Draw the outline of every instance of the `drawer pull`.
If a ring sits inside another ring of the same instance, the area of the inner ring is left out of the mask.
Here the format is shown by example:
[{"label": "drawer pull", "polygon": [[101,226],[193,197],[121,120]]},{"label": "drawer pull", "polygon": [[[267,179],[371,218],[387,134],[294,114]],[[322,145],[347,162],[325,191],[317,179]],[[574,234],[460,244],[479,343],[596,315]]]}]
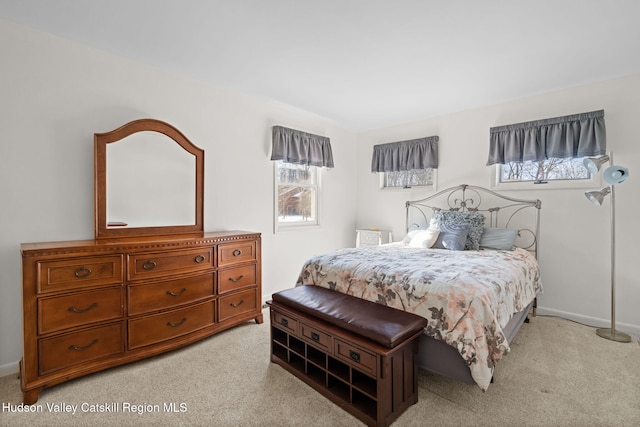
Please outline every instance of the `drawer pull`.
[{"label": "drawer pull", "polygon": [[203,255],[199,255],[195,257],[194,261],[197,263],[202,263],[205,259],[205,257]]},{"label": "drawer pull", "polygon": [[172,296],[179,296],[185,292],[186,290],[187,292],[187,288],[183,288],[177,293],[175,293],[169,290],[166,293],[167,295]]},{"label": "drawer pull", "polygon": [[232,255],[235,257],[242,255],[242,251],[243,250],[237,249],[233,251]]},{"label": "drawer pull", "polygon": [[280,322],[282,326],[288,327],[288,319],[284,318],[281,318]]},{"label": "drawer pull", "polygon": [[99,342],[99,340],[98,339],[94,339],[91,343],[86,346],[82,347],[77,347],[79,346],[73,345],[69,346],[69,350],[76,351],[84,351],[88,349]]},{"label": "drawer pull", "polygon": [[167,326],[173,327],[177,327],[183,324],[187,319],[185,316],[180,322],[176,323],[171,322],[167,322]]},{"label": "drawer pull", "polygon": [[82,314],[80,313],[85,313],[97,307],[99,303],[95,302],[85,309],[78,309],[75,307],[70,307],[69,306],[68,311],[73,313],[77,313]]},{"label": "drawer pull", "polygon": [[234,308],[236,308],[243,304],[244,302],[244,300],[241,300],[240,302],[236,304],[232,303],[230,303],[230,306]]},{"label": "drawer pull", "polygon": [[349,357],[354,361],[358,363],[360,363],[360,354],[352,350],[350,350],[349,353]]},{"label": "drawer pull", "polygon": [[311,338],[314,342],[318,342],[320,341],[320,337],[319,334],[318,334],[314,332],[311,333]]},{"label": "drawer pull", "polygon": [[91,275],[92,274],[92,270],[89,268],[84,266],[79,268],[74,273],[77,278],[85,278]]},{"label": "drawer pull", "polygon": [[242,275],[238,276],[240,277],[234,279],[234,278],[231,277],[228,279],[234,283],[236,283],[240,281],[244,276]]},{"label": "drawer pull", "polygon": [[148,271],[152,270],[157,267],[157,263],[151,260],[147,260],[142,266],[144,270]]}]

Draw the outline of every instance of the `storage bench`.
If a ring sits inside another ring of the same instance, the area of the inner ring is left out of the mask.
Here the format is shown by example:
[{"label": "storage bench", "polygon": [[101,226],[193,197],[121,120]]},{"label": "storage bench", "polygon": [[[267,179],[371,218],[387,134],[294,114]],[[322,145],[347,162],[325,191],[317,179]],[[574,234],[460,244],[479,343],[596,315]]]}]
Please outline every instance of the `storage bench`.
[{"label": "storage bench", "polygon": [[410,406],[418,401],[417,378],[418,371],[417,358],[419,338],[427,322],[422,317],[317,286],[300,286],[273,294],[269,302],[271,325],[271,360],[280,365],[366,424],[373,426],[388,426]]}]

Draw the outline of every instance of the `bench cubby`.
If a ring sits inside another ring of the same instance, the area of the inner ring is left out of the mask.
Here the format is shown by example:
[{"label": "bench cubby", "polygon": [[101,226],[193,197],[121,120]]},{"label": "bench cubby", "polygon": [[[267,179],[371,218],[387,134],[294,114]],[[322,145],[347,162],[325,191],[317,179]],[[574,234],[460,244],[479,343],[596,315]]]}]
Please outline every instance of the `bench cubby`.
[{"label": "bench cubby", "polygon": [[[370,426],[388,426],[418,399],[417,375],[418,371],[417,363],[418,343],[423,330],[412,325],[413,331],[392,343],[393,347],[383,346],[371,339],[340,327],[310,314],[274,300],[269,302],[271,325],[271,361],[281,366],[351,414]],[[354,301],[364,301],[354,297]]]}]

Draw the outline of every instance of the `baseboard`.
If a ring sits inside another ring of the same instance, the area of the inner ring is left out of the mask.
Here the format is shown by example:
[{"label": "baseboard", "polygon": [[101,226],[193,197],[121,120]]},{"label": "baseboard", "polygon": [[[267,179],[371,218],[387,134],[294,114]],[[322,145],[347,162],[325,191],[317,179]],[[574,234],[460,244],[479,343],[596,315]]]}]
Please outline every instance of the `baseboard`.
[{"label": "baseboard", "polygon": [[[611,326],[611,321],[606,319],[602,319],[578,314],[537,306],[537,314],[542,316],[546,315],[559,317],[574,321],[585,325],[599,328]],[[640,326],[632,325],[619,322],[616,322],[616,329],[636,337],[640,337]]]},{"label": "baseboard", "polygon": [[18,361],[3,365],[0,365],[0,377],[3,377],[11,375],[17,375],[19,372],[19,363]]}]

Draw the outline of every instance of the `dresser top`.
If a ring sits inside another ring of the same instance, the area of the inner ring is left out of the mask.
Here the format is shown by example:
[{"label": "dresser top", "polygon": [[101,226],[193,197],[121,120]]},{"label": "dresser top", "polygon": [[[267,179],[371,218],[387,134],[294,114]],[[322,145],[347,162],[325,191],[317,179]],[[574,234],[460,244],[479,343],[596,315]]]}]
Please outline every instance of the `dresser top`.
[{"label": "dresser top", "polygon": [[25,256],[46,252],[75,251],[110,251],[122,248],[147,248],[162,247],[204,245],[260,238],[261,233],[255,232],[232,230],[179,235],[151,236],[108,239],[82,240],[25,243],[21,243],[21,253]]}]

